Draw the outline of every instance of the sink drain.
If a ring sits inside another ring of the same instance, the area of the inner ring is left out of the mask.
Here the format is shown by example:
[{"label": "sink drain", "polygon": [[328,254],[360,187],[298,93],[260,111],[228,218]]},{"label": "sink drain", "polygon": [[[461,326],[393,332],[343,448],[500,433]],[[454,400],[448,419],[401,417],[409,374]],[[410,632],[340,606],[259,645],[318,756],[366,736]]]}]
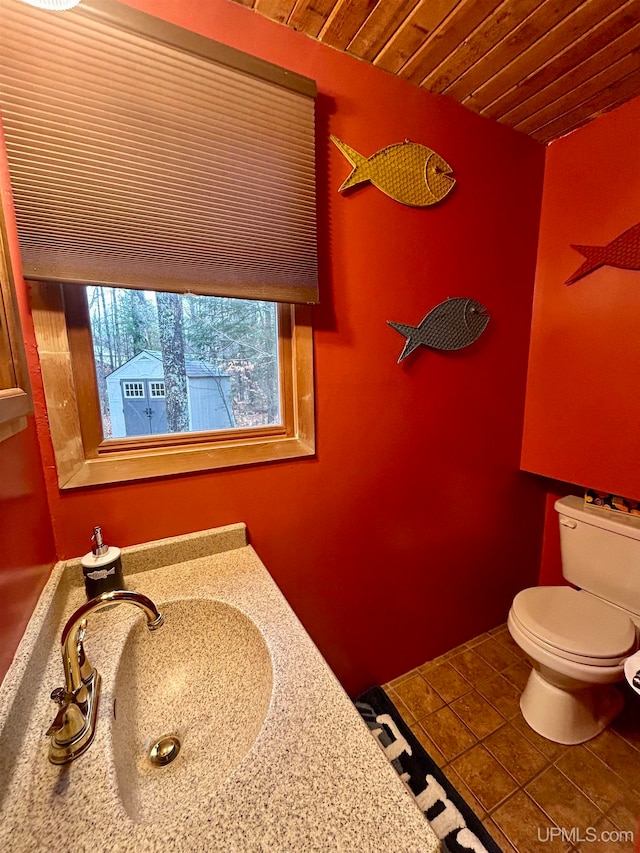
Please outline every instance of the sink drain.
[{"label": "sink drain", "polygon": [[180,740],[174,735],[165,735],[157,740],[151,747],[149,753],[149,759],[154,766],[161,767],[168,765],[178,756],[181,746]]}]

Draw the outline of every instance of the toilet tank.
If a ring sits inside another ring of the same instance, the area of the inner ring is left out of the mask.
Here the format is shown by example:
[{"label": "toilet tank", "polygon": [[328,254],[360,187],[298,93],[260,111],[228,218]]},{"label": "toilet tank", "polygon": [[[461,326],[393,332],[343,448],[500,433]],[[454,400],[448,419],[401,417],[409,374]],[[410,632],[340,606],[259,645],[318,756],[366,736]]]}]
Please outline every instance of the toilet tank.
[{"label": "toilet tank", "polygon": [[559,514],[560,534],[563,575],[570,583],[628,611],[635,616],[640,616],[640,517],[630,516],[618,512],[586,507],[582,498],[570,496],[556,501],[555,508]]}]

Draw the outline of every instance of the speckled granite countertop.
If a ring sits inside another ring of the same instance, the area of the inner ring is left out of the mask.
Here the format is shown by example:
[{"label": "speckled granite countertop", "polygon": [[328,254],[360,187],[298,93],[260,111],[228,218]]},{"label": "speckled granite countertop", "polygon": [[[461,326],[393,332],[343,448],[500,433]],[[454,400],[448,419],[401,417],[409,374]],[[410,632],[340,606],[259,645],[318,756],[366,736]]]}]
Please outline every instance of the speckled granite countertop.
[{"label": "speckled granite countertop", "polygon": [[[135,818],[120,798],[115,760],[112,711],[119,664],[122,681],[122,650],[142,619],[137,608],[122,604],[90,616],[85,644],[88,657],[103,678],[96,737],[88,751],[68,767],[55,767],[47,760],[48,740],[43,735],[56,710],[48,694],[64,680],[58,642],[64,622],[85,598],[78,561],[57,565],[42,595],[12,665],[0,689],[0,848],[9,851],[192,851],[343,851],[369,853],[437,851],[440,843],[252,548],[246,545],[245,526],[240,524],[122,550],[126,585],[151,597],[158,606],[186,599],[207,599],[231,605],[249,618],[264,640],[271,660],[273,686],[264,721],[251,748],[224,779],[208,785],[206,762],[198,773],[198,784],[182,784],[177,774],[169,812],[164,819]],[[177,691],[170,697],[173,718],[190,697]],[[171,629],[169,618],[163,632]]]}]

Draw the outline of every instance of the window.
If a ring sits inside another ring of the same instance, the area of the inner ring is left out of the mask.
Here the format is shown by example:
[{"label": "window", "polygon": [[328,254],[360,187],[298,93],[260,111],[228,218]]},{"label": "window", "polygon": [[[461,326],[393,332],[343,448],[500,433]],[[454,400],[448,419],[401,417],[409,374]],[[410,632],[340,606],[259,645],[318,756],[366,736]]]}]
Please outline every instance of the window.
[{"label": "window", "polygon": [[125,398],[131,398],[144,397],[144,384],[136,382],[124,382],[124,394]]},{"label": "window", "polygon": [[180,433],[273,426],[281,423],[277,304],[272,302],[208,296],[183,295],[92,286],[86,288],[103,433],[105,439],[147,434]]},{"label": "window", "polygon": [[164,382],[150,382],[151,390],[151,398],[165,398],[165,386]]},{"label": "window", "polygon": [[[110,0],[82,3],[64,15],[52,16],[25,4],[6,4],[0,36],[0,86],[3,92],[3,121],[25,278],[31,286],[33,318],[61,489],[310,455],[314,452],[312,338],[308,304],[318,301],[315,188],[315,82]],[[188,318],[181,334],[175,335],[171,319],[159,320],[161,310]]]},{"label": "window", "polygon": [[[312,340],[310,307],[211,297],[180,297],[191,302],[189,332],[185,337],[185,374],[192,384],[185,393],[187,429],[172,431],[168,422],[168,382],[153,323],[148,321],[135,354],[131,348],[131,330],[109,345],[103,342],[108,330],[114,335],[113,316],[102,317],[102,330],[97,320],[91,320],[91,300],[97,303],[96,288],[30,282],[32,310],[48,410],[61,416],[50,418],[50,428],[57,462],[59,485],[64,489],[313,455],[314,451]],[[273,353],[266,348],[264,331],[260,348],[254,344],[259,337],[255,318],[260,311],[267,328],[269,315],[275,320],[271,334]],[[238,312],[249,314],[244,319],[245,332],[252,327],[253,338],[241,338]],[[226,326],[210,321],[215,313],[226,314]],[[100,303],[108,304],[107,288],[100,288]],[[129,291],[119,289],[116,298],[125,302]],[[119,377],[121,370],[138,371],[136,376]],[[117,315],[117,324],[126,325],[127,315]],[[110,397],[106,386],[111,378],[115,396]],[[154,293],[143,295],[150,310]],[[216,310],[200,300],[217,300]],[[201,314],[201,326],[193,321],[197,311]],[[209,349],[194,350],[196,340]],[[126,405],[136,410],[127,417]]]}]

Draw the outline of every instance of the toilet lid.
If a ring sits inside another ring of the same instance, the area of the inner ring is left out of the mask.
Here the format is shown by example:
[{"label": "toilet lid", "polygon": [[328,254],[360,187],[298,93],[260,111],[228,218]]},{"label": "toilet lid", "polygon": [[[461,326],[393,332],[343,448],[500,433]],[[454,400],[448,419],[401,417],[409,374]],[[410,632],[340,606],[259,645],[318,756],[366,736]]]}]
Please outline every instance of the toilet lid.
[{"label": "toilet lid", "polygon": [[623,613],[590,595],[568,587],[537,587],[524,590],[516,595],[513,604],[513,610],[516,616],[527,629],[541,640],[562,651],[590,658],[610,658],[621,657],[633,650],[635,643],[635,628],[631,620]]}]

